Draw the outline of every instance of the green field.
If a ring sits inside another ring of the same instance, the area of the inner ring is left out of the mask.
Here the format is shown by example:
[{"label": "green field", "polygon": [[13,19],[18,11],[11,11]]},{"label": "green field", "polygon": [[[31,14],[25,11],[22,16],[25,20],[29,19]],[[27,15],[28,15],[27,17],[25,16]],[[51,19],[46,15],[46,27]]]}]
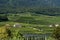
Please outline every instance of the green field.
[{"label": "green field", "polygon": [[[11,26],[10,30],[13,35],[12,37],[13,37],[11,40],[15,39],[13,40],[17,40],[16,39],[19,37],[22,39],[24,39],[20,36],[17,36],[16,35],[19,35],[19,33],[23,34],[21,35],[29,33],[32,34],[42,34],[51,33],[52,34],[55,27],[56,26],[50,27],[49,26],[49,25],[58,24],[60,24],[60,16],[51,16],[43,15],[39,14],[41,15],[35,14],[33,14],[28,12],[28,13],[14,14],[9,14],[7,15],[8,21],[4,21],[0,22],[0,27],[2,27],[6,25],[6,24],[10,24],[10,28]],[[14,27],[12,26],[16,23],[18,23],[23,27]],[[5,16],[7,14],[0,14],[0,15]],[[15,36],[17,37],[14,39]]]}]

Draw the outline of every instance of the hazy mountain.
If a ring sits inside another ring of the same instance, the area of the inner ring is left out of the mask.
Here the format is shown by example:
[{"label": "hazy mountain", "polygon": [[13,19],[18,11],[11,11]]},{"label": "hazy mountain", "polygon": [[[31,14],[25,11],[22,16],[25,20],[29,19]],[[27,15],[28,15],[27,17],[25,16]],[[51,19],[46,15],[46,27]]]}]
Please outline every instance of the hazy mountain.
[{"label": "hazy mountain", "polygon": [[0,0],[0,6],[9,6],[7,5],[11,6],[20,7],[22,6],[23,8],[23,6],[28,7],[33,7],[31,6],[35,7],[38,6],[36,7],[41,6],[49,6],[54,7],[58,6],[59,8],[60,4],[60,0]]}]

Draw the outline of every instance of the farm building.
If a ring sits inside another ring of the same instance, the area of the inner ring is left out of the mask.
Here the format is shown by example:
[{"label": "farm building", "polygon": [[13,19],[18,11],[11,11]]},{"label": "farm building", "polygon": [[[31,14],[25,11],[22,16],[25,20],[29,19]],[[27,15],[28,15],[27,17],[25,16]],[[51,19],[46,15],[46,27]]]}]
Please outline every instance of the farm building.
[{"label": "farm building", "polygon": [[58,24],[53,24],[49,25],[49,27],[58,27],[60,25]]},{"label": "farm building", "polygon": [[58,27],[59,25],[60,24],[55,24],[55,27]]},{"label": "farm building", "polygon": [[17,23],[16,23],[12,26],[15,27],[22,27],[21,24]]}]

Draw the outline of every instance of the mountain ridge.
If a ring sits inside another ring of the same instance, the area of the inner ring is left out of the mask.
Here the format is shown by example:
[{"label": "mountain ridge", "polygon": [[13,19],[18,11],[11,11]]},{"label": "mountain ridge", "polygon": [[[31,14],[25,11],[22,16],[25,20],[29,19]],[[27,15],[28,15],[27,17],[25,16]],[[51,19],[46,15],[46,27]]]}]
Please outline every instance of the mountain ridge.
[{"label": "mountain ridge", "polygon": [[16,6],[20,7],[21,6],[30,7],[43,6],[48,6],[55,7],[59,7],[60,5],[60,0],[0,0],[0,6],[6,6],[4,5],[8,6],[8,5],[12,6]]}]

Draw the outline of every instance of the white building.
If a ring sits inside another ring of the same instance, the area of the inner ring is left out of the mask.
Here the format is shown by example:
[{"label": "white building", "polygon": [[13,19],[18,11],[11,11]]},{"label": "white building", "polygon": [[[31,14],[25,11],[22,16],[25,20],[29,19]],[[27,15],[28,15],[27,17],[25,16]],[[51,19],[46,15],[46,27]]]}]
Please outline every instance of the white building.
[{"label": "white building", "polygon": [[19,23],[16,23],[12,26],[15,27],[22,27]]},{"label": "white building", "polygon": [[58,27],[59,25],[60,24],[55,24],[55,27]]},{"label": "white building", "polygon": [[60,25],[58,24],[51,24],[53,25],[49,25],[49,27],[58,27]]},{"label": "white building", "polygon": [[49,27],[53,27],[53,25],[49,25]]}]

